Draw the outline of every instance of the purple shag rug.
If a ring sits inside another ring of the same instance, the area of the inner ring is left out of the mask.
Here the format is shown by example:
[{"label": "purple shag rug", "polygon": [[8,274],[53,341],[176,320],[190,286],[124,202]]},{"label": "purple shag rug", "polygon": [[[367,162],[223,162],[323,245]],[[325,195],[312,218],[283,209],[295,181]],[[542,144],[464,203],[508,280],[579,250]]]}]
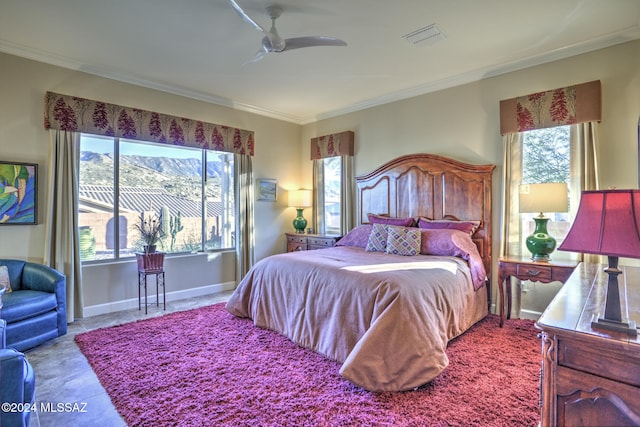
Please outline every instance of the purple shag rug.
[{"label": "purple shag rug", "polygon": [[255,327],[250,320],[237,318],[228,313],[222,303],[210,306],[79,334],[74,338],[128,426],[453,426],[536,426],[539,421],[539,394],[540,347],[532,320],[509,320],[499,329],[499,316],[490,315],[450,343],[447,351],[450,366],[433,381],[413,391],[372,393],[353,385],[338,375],[339,364],[298,346],[275,332]]}]

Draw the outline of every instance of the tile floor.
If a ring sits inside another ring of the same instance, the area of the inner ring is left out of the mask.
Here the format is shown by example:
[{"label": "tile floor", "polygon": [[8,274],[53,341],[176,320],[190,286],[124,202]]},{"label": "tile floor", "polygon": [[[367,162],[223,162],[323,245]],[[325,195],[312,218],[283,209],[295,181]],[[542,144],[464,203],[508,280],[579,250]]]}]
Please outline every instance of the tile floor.
[{"label": "tile floor", "polygon": [[[231,292],[225,292],[167,303],[166,311],[162,311],[162,306],[149,305],[147,315],[136,309],[80,319],[70,324],[66,335],[25,352],[34,369],[36,377],[36,408],[41,410],[32,414],[29,427],[72,427],[81,426],[120,427],[126,425],[111,403],[109,397],[75,343],[74,336],[79,333],[99,328],[106,327],[161,315],[176,311],[181,311],[226,301]],[[65,412],[65,407],[69,407],[73,411]],[[62,410],[55,411],[60,405]]]}]

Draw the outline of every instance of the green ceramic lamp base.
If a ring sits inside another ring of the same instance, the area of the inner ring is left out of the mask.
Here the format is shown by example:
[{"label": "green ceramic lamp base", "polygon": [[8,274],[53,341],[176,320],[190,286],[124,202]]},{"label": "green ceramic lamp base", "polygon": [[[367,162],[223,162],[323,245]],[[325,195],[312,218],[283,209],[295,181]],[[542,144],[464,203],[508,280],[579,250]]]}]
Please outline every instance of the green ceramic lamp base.
[{"label": "green ceramic lamp base", "polygon": [[296,208],[297,212],[297,216],[293,221],[293,225],[296,230],[296,234],[297,233],[303,234],[307,225],[307,220],[302,216],[303,212],[303,208]]},{"label": "green ceramic lamp base", "polygon": [[556,240],[547,233],[547,223],[550,219],[542,216],[532,218],[535,220],[535,228],[534,233],[526,238],[526,245],[528,249],[532,254],[531,260],[539,262],[548,262],[550,259],[550,255],[554,250],[556,246]]}]

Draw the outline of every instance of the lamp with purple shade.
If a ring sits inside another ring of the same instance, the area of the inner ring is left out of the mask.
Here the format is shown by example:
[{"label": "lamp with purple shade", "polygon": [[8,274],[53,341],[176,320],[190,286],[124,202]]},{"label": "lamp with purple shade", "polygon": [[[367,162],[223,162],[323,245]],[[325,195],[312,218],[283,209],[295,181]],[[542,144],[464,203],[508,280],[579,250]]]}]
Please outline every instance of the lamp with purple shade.
[{"label": "lamp with purple shade", "polygon": [[608,257],[608,267],[604,269],[608,276],[605,309],[604,315],[592,320],[592,328],[623,332],[632,335],[637,335],[636,323],[628,318],[627,307],[622,313],[618,276],[623,273],[618,267],[618,257],[635,258],[640,258],[640,190],[614,190],[583,191],[576,217],[566,237],[558,250],[604,255]]}]

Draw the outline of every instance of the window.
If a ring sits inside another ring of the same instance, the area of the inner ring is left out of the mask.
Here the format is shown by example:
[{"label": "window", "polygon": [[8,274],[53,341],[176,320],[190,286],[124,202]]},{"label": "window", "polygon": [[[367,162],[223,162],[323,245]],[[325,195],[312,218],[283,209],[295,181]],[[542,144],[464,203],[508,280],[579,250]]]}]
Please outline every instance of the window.
[{"label": "window", "polygon": [[323,188],[318,190],[323,192],[324,208],[324,233],[331,234],[341,234],[341,188],[342,164],[341,157],[330,157],[321,160],[323,169],[324,180],[324,184]]},{"label": "window", "polygon": [[[570,177],[571,164],[570,149],[570,126],[560,126],[523,132],[522,153],[522,184],[528,184],[562,182],[567,183],[570,197],[571,192]],[[568,213],[545,213],[551,219],[548,224],[548,232],[560,244],[568,232],[570,224]],[[526,237],[532,234],[535,228],[533,217],[537,215],[533,213],[521,213],[521,236],[520,240],[522,253],[528,253],[525,243]]]},{"label": "window", "polygon": [[232,248],[235,244],[234,238],[235,224],[233,184],[233,153],[204,150],[83,134],[81,138],[79,193],[80,252],[82,261],[109,260],[131,256],[142,249],[143,244],[134,226],[143,215],[161,219],[164,237],[160,240],[158,249],[170,253],[189,252]]}]

